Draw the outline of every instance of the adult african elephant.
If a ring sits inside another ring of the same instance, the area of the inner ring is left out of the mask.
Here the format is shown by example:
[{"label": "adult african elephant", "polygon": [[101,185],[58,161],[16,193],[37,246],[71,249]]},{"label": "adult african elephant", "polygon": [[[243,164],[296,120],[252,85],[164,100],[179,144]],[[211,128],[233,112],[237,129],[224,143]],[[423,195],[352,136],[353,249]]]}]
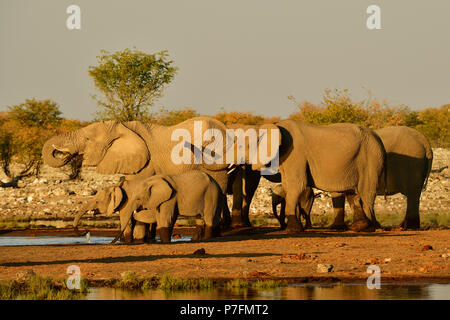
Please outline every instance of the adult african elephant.
[{"label": "adult african elephant", "polygon": [[[112,174],[120,173],[127,175],[127,180],[131,179],[147,177],[157,174],[178,174],[194,170],[201,170],[209,174],[218,184],[223,192],[226,192],[228,164],[224,161],[207,161],[197,157],[210,149],[209,155],[224,155],[226,146],[222,139],[226,136],[226,126],[219,121],[209,117],[197,117],[185,121],[177,125],[168,127],[134,121],[121,123],[111,121],[94,123],[80,129],[53,137],[44,144],[42,152],[45,164],[54,167],[60,167],[66,164],[73,156],[82,155],[84,166],[96,166],[99,173]],[[231,220],[228,207],[223,205],[223,222],[226,227],[231,224]],[[213,132],[220,132],[223,136],[217,140]],[[199,138],[200,138],[200,146],[194,140]]]},{"label": "adult african elephant", "polygon": [[[250,205],[261,178],[261,173],[257,170],[252,170],[251,165],[245,164],[236,167],[229,175],[227,194],[232,194],[233,198],[231,216],[233,227],[244,226],[251,226],[249,218]],[[235,144],[245,145],[250,142],[244,139],[252,139],[252,135],[256,142],[259,131],[260,125],[228,124],[227,128],[234,131]],[[271,182],[281,182],[280,174],[264,176]],[[249,152],[248,147],[244,152]],[[241,140],[237,141],[239,136]],[[236,132],[241,129],[241,132]]]},{"label": "adult african elephant", "polygon": [[[370,130],[359,125],[342,123],[323,126],[314,125],[294,120],[284,120],[274,125],[269,123],[260,127],[268,131],[259,137],[258,148],[278,149],[279,161],[279,170],[283,187],[286,193],[286,204],[287,232],[299,232],[304,230],[301,222],[296,217],[296,209],[300,195],[308,186],[331,192],[343,192],[347,194],[354,194],[367,216],[362,217],[352,226],[354,231],[373,230],[377,224],[374,212],[374,204],[379,178],[383,171],[386,155],[383,144],[378,136]],[[259,158],[257,162],[252,164],[252,169],[260,170],[274,163],[278,159],[274,158],[270,159]]]},{"label": "adult african elephant", "polygon": [[[397,126],[383,128],[375,131],[381,139],[384,145],[387,155],[387,185],[386,187],[383,179],[380,180],[377,194],[382,195],[386,190],[387,195],[392,195],[398,193],[403,194],[407,199],[407,206],[405,218],[400,226],[405,229],[419,229],[420,225],[419,206],[422,189],[425,188],[428,177],[432,167],[433,155],[431,145],[425,136],[416,130],[405,126]],[[345,229],[346,227],[344,220],[345,195],[339,194],[332,194],[333,205],[335,213],[335,220],[331,227],[335,229]],[[355,205],[353,199],[346,197],[356,216],[361,216],[361,208]]]}]

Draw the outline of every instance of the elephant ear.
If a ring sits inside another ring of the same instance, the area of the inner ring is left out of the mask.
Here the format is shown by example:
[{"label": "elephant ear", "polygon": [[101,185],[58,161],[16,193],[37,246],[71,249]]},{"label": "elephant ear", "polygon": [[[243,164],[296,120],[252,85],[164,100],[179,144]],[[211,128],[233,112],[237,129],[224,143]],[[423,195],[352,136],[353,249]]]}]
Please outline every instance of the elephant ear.
[{"label": "elephant ear", "polygon": [[127,174],[135,174],[144,168],[150,160],[150,154],[146,143],[138,134],[126,127],[120,123],[115,123],[111,129],[111,135],[110,146],[107,150],[104,157],[97,166],[97,172],[105,174],[114,174],[118,173]]},{"label": "elephant ear", "polygon": [[150,196],[148,203],[148,209],[156,208],[159,212],[159,208],[161,204],[171,199],[175,193],[175,191],[170,182],[163,178],[158,178],[153,180],[149,187],[148,191]]},{"label": "elephant ear", "polygon": [[123,199],[123,193],[121,187],[114,187],[111,191],[111,196],[109,204],[107,209],[107,213],[108,215],[112,215],[117,209],[120,205]]},{"label": "elephant ear", "polygon": [[258,155],[256,163],[252,163],[252,170],[259,170],[264,167],[272,161],[273,161],[275,157],[279,156],[279,149],[281,144],[282,138],[280,130],[277,125],[271,124],[264,124],[259,127],[257,147]]}]

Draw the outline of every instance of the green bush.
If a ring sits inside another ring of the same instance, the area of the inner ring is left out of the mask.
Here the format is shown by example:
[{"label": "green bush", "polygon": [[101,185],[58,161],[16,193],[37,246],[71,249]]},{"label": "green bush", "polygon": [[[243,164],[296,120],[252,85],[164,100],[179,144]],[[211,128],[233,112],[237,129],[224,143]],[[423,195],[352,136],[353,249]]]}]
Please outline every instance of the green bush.
[{"label": "green bush", "polygon": [[433,147],[450,147],[449,127],[450,105],[445,105],[439,108],[430,108],[420,111],[413,111],[406,105],[390,106],[384,101],[380,102],[372,97],[362,101],[355,101],[351,99],[348,90],[331,90],[327,89],[324,94],[322,103],[318,106],[308,102],[298,103],[293,96],[287,97],[294,102],[298,107],[298,111],[289,116],[290,119],[299,120],[319,125],[325,125],[335,123],[352,123],[362,125],[372,129],[377,129],[389,126],[407,126],[415,128],[424,134],[430,141]]},{"label": "green bush", "polygon": [[[38,175],[42,162],[41,154],[43,145],[49,138],[57,134],[77,129],[86,124],[76,120],[61,119],[58,104],[50,100],[43,100],[27,99],[24,103],[8,107],[8,112],[3,113],[0,117],[0,165],[4,172],[11,178],[18,178],[33,174]],[[21,166],[19,172],[11,172],[10,166],[13,161]]]},{"label": "green bush", "polygon": [[153,115],[150,119],[150,121],[156,123],[160,125],[169,126],[175,125],[189,119],[200,116],[198,112],[192,109],[186,107],[182,109],[169,111],[169,110],[162,108],[157,115]]},{"label": "green bush", "polygon": [[418,116],[420,123],[416,127],[416,129],[423,133],[432,143],[433,147],[450,148],[450,104],[441,106],[440,108],[428,108],[420,112]]}]

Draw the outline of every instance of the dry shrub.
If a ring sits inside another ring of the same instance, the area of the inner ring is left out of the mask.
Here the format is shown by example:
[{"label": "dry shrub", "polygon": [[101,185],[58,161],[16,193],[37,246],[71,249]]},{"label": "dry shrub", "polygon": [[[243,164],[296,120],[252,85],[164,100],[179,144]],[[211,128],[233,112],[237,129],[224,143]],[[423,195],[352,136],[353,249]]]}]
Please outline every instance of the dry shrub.
[{"label": "dry shrub", "polygon": [[[43,100],[27,99],[24,103],[17,105],[8,107],[8,112],[2,114],[0,118],[0,165],[6,175],[13,179],[18,179],[24,176],[33,175],[38,176],[42,162],[41,154],[43,145],[46,141],[54,135],[77,129],[86,124],[76,120],[61,119],[60,115],[59,106],[54,102],[50,100]],[[11,163],[14,162],[18,164],[19,170],[14,172],[11,171]]]},{"label": "dry shrub", "polygon": [[409,107],[404,105],[392,106],[388,105],[386,101],[380,101],[371,97],[362,101],[355,101],[351,99],[348,90],[331,90],[327,89],[324,94],[322,104],[316,105],[309,102],[297,102],[293,96],[287,97],[294,102],[298,107],[298,111],[290,115],[289,118],[319,125],[325,125],[335,123],[352,123],[362,125],[372,129],[377,129],[389,126],[407,126],[415,128],[424,134],[430,141],[434,147],[450,147],[449,128],[449,111],[450,105],[445,105],[439,108],[430,108],[420,111],[412,111]]},{"label": "dry shrub", "polygon": [[160,109],[159,113],[155,114],[150,117],[150,122],[156,123],[160,125],[169,126],[175,125],[189,119],[200,116],[200,114],[196,111],[185,106],[184,108],[176,110],[172,110],[170,111],[164,108]]}]

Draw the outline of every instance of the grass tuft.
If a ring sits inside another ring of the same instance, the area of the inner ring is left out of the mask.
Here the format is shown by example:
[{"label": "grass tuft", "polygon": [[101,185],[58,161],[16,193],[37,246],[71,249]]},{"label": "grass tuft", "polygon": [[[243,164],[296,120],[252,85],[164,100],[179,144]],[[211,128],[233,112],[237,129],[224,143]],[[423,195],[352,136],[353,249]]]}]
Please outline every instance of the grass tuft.
[{"label": "grass tuft", "polygon": [[213,282],[209,279],[205,278],[195,279],[182,279],[173,277],[166,274],[160,279],[158,288],[164,290],[202,290],[209,289],[213,288]]},{"label": "grass tuft", "polygon": [[25,281],[4,281],[0,282],[0,300],[77,300],[84,299],[87,292],[87,286],[85,282],[81,281],[81,290],[70,290],[66,287],[65,280],[54,280],[48,277],[35,276]]}]

